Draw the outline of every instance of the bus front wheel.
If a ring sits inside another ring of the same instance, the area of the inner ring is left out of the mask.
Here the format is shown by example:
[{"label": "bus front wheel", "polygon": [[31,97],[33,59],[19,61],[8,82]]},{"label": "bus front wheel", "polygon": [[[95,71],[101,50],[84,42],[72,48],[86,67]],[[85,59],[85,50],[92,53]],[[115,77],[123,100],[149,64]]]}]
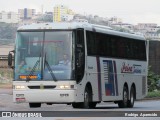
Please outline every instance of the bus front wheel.
[{"label": "bus front wheel", "polygon": [[87,87],[85,88],[84,97],[83,108],[87,108],[85,109],[91,108],[95,108],[97,103],[92,101],[92,90],[88,88],[90,87]]},{"label": "bus front wheel", "polygon": [[75,108],[81,108],[82,107],[82,103],[72,103],[72,107]]},{"label": "bus front wheel", "polygon": [[128,90],[126,86],[124,86],[123,91],[123,96],[121,97],[123,97],[122,101],[118,101],[118,104],[119,108],[126,108],[128,104]]},{"label": "bus front wheel", "polygon": [[30,108],[36,108],[41,107],[41,103],[29,103]]},{"label": "bus front wheel", "polygon": [[89,104],[91,101],[91,93],[88,88],[89,87],[86,87],[84,93],[84,97],[83,108],[87,108],[85,109],[89,108]]}]

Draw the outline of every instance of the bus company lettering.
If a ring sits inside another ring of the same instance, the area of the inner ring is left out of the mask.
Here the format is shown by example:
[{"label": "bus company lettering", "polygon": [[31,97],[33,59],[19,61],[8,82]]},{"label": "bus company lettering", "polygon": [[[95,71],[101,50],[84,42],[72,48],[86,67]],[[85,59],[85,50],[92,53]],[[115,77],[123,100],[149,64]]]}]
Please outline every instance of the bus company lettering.
[{"label": "bus company lettering", "polygon": [[131,66],[132,65],[127,64],[129,65],[126,65],[125,62],[122,64],[121,73],[141,73],[141,65],[135,65],[135,64]]},{"label": "bus company lettering", "polygon": [[133,71],[133,67],[128,64],[127,66],[124,62],[122,65],[121,72],[122,73],[132,73]]}]

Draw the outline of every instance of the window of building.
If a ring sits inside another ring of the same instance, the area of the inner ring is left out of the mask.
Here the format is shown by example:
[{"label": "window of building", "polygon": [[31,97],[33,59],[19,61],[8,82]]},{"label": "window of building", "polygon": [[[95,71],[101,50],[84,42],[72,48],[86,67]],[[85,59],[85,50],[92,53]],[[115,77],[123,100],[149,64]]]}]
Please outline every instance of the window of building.
[{"label": "window of building", "polygon": [[0,19],[2,19],[2,13],[0,13]]},{"label": "window of building", "polygon": [[11,19],[11,13],[8,13],[8,19]]}]

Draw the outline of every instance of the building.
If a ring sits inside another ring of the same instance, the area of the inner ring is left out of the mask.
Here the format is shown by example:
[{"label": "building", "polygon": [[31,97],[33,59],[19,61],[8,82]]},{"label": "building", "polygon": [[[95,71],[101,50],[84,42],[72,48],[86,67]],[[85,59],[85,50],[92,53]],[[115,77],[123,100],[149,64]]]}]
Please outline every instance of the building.
[{"label": "building", "polygon": [[75,19],[72,21],[77,22],[82,22],[85,23],[83,22],[88,23],[88,20],[84,19]]},{"label": "building", "polygon": [[109,23],[112,24],[122,23],[123,22],[121,18],[116,17],[112,17],[109,19]]},{"label": "building", "polygon": [[36,14],[36,10],[35,9],[31,9],[25,8],[23,9],[18,9],[18,13],[20,14],[20,18],[23,20],[29,19],[33,19],[31,18]]},{"label": "building", "polygon": [[133,30],[134,26],[132,24],[124,23],[113,23],[109,26],[116,27],[118,27],[123,28],[129,30]]},{"label": "building", "polygon": [[160,40],[160,33],[157,32],[160,30],[160,29],[159,25],[158,27],[156,23],[139,23],[139,24],[135,26],[134,30],[135,32],[139,32],[143,34],[146,38],[146,39],[153,40]]},{"label": "building", "polygon": [[145,35],[146,38],[150,40],[159,40],[160,42],[160,33],[154,32],[146,32]]},{"label": "building", "polygon": [[54,11],[53,20],[54,22],[69,21],[73,19],[74,15],[74,12],[66,6],[62,5],[57,5],[54,7]]},{"label": "building", "polygon": [[137,29],[142,29],[153,28],[157,27],[157,24],[155,23],[138,23],[137,27],[136,25]]},{"label": "building", "polygon": [[20,21],[20,15],[18,13],[12,12],[6,12],[2,11],[4,12],[0,12],[0,22],[11,23],[19,23]]},{"label": "building", "polygon": [[147,32],[153,32],[154,28],[158,27],[157,26],[157,24],[153,23],[138,23],[138,25],[135,25],[135,30],[136,32],[140,32],[144,34]]}]

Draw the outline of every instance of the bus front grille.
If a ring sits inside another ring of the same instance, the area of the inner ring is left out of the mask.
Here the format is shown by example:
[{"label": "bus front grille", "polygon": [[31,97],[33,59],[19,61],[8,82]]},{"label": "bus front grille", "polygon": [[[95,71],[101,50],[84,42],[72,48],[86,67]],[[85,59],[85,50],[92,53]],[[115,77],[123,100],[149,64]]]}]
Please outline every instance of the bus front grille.
[{"label": "bus front grille", "polygon": [[42,86],[28,86],[29,89],[53,89],[57,86],[49,86],[46,85]]}]

